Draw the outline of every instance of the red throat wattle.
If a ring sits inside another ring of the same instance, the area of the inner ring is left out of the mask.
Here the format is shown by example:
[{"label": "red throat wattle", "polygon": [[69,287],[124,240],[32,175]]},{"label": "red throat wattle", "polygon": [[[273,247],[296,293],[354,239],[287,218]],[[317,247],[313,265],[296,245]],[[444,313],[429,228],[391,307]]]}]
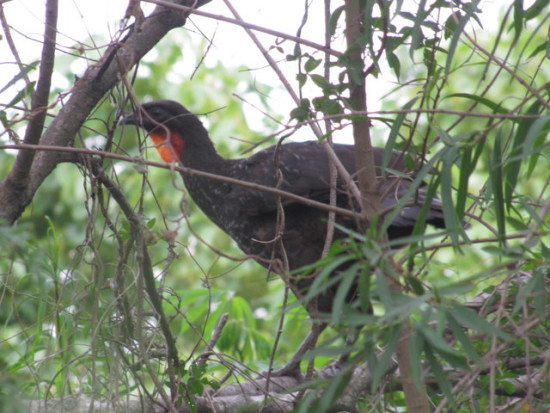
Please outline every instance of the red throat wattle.
[{"label": "red throat wattle", "polygon": [[170,140],[168,140],[166,134],[162,133],[152,133],[149,135],[153,142],[159,154],[164,161],[168,163],[176,162],[180,161],[185,142],[184,138],[179,134],[174,132],[170,132]]}]

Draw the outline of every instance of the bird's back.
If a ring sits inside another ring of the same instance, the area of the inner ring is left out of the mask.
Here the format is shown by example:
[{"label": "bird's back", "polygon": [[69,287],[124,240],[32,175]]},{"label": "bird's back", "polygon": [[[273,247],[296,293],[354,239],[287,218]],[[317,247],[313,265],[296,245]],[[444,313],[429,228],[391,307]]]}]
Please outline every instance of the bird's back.
[{"label": "bird's back", "polygon": [[[258,257],[261,264],[280,274],[286,269],[292,271],[313,263],[320,258],[325,244],[328,216],[326,211],[274,194],[238,185],[207,182],[203,179],[198,183],[195,177],[185,176],[186,183],[192,197],[213,221],[232,237],[246,254]],[[303,197],[328,204],[330,197],[330,171],[329,160],[324,148],[316,142],[302,142],[270,147],[248,158],[225,161],[219,173],[235,179],[277,188]],[[396,204],[412,182],[406,178],[387,175],[380,185],[380,192],[384,194],[383,207],[390,207]],[[389,235],[405,236],[412,232],[420,207],[410,206],[395,218],[395,225],[390,226]],[[356,174],[354,147],[349,145],[334,145],[334,151],[351,176]],[[338,179],[336,190],[338,207],[353,210],[358,208],[341,179]],[[336,226],[358,231],[357,221],[349,216],[336,215]],[[429,212],[427,221],[438,226],[443,226],[441,210],[436,202]],[[391,169],[406,172],[405,163],[397,153],[390,161]],[[383,149],[375,148],[375,159],[378,166],[382,163]],[[346,232],[336,229],[334,240],[347,236]],[[304,280],[299,283],[302,290],[306,289],[312,280]]]}]

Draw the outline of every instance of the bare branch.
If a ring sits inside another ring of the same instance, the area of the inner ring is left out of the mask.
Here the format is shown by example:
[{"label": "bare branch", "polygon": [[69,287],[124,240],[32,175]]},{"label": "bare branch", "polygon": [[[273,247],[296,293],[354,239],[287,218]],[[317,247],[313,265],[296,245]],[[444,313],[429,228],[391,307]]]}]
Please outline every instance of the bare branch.
[{"label": "bare branch", "polygon": [[281,32],[261,26],[252,23],[246,22],[239,18],[233,19],[222,15],[218,15],[206,12],[189,7],[171,4],[167,1],[161,0],[143,0],[147,2],[176,9],[183,10],[196,15],[221,21],[237,25],[242,27],[248,29],[268,34],[280,38],[289,40],[295,43],[299,44],[323,51],[334,56],[342,56],[341,52],[332,49],[326,45],[321,45],[303,38],[291,35],[287,33]]},{"label": "bare branch", "polygon": [[[3,3],[5,2],[0,1],[0,22],[2,26],[3,32],[9,47],[14,59],[18,66],[20,71],[23,72],[25,68],[25,66],[22,61],[12,36],[11,31],[5,16]],[[27,85],[31,84],[30,83],[30,79],[26,73],[23,77]]]},{"label": "bare branch", "polygon": [[[360,192],[350,175],[330,145],[326,140],[322,140],[323,134],[316,121],[312,121],[309,125],[317,138],[320,140],[320,144],[324,147],[330,160],[335,166],[350,192],[359,201],[360,199]],[[269,53],[258,39],[254,32],[245,26],[243,27],[256,46],[261,52],[265,59],[275,72],[281,82],[291,97],[297,105],[300,105],[300,99],[298,95],[294,90],[289,82],[280,69],[277,63],[269,54]],[[237,19],[238,21],[243,21],[237,11],[232,5],[229,0],[224,0],[225,3]]]},{"label": "bare branch", "polygon": [[[177,12],[164,7],[158,6],[140,27],[140,30],[131,30],[125,39],[113,44],[106,52],[98,64],[89,67],[84,74],[76,83],[68,100],[40,139],[40,144],[45,145],[67,146],[71,144],[77,132],[92,110],[104,95],[116,85],[121,77],[125,75],[139,60],[143,56],[161,40],[164,35],[174,28],[185,24],[187,13]],[[34,159],[31,166],[32,172],[24,183],[12,171],[4,181],[0,182],[0,218],[12,223],[18,218],[32,199],[37,189],[60,161],[59,152],[40,152]],[[198,7],[205,4],[211,0],[203,0],[195,2],[190,0],[178,0],[179,4],[191,5],[196,3]]]},{"label": "bare branch", "polygon": [[[12,144],[10,145],[0,145],[0,149],[30,149],[47,152],[56,152],[60,154],[67,152],[102,156],[102,157],[114,159],[172,170],[180,172],[204,177],[265,192],[291,199],[309,206],[337,213],[343,215],[353,217],[358,217],[354,212],[346,209],[328,205],[324,203],[290,193],[279,189],[215,174],[173,164],[168,164],[164,162],[147,161],[109,152],[82,148],[77,148],[47,145],[49,146],[37,145]],[[58,155],[60,160],[64,158],[60,155]]]},{"label": "bare branch", "polygon": [[[175,338],[172,334],[168,320],[163,310],[161,298],[157,290],[153,267],[148,251],[143,232],[143,226],[141,222],[118,185],[115,184],[104,172],[97,163],[91,162],[92,173],[108,190],[121,208],[129,222],[136,244],[140,275],[142,276],[149,299],[158,319],[161,330],[166,342],[168,367],[170,378],[170,385],[172,393],[171,398],[166,395],[163,396],[165,403],[172,407],[172,401],[178,393],[178,385],[179,381],[177,377],[180,363]],[[157,383],[157,390],[163,394],[163,383]],[[154,369],[148,366],[152,377],[154,377],[155,373]],[[137,340],[140,345],[144,344],[144,340]],[[146,357],[145,361],[147,365]]]}]

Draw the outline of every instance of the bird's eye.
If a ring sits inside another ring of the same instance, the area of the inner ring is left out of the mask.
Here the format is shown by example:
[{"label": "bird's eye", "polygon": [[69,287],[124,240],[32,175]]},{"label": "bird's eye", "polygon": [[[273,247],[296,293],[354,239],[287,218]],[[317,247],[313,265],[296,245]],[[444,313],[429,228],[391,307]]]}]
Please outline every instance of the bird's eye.
[{"label": "bird's eye", "polygon": [[160,116],[162,112],[161,112],[160,108],[156,107],[151,107],[153,108],[148,109],[148,113],[153,117],[156,118]]},{"label": "bird's eye", "polygon": [[171,115],[164,110],[164,109],[157,106],[153,106],[153,107],[147,109],[147,111],[150,117],[156,121],[162,123],[170,119]]}]

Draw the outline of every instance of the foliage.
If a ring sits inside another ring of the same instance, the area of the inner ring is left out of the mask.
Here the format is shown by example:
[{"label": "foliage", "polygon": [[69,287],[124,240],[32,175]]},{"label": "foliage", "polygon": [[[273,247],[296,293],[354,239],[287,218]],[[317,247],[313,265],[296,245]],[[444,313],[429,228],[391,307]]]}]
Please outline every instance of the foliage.
[{"label": "foliage", "polygon": [[[428,192],[442,199],[447,230],[426,230],[422,218],[400,251],[388,250],[373,225],[366,235],[350,232],[346,243],[334,245],[327,256],[313,266],[319,270],[311,297],[339,280],[333,313],[325,317],[331,323],[317,347],[306,354],[302,367],[312,360],[319,370],[341,356],[345,366],[335,375],[315,379],[296,411],[326,411],[354,389],[355,376],[366,361],[368,376],[353,404],[362,411],[404,410],[407,396],[395,374],[395,357],[403,332],[407,332],[411,365],[406,379],[426,383],[427,396],[438,411],[496,411],[505,405],[545,412],[550,402],[548,383],[548,321],[549,223],[548,132],[550,128],[548,55],[548,1],[536,1],[526,8],[521,1],[509,2],[495,32],[484,29],[478,2],[419,1],[416,10],[406,9],[404,3],[368,1],[363,2],[362,36],[345,52],[333,54],[299,45],[276,44],[269,53],[295,65],[293,84],[299,92],[293,108],[275,118],[290,118],[282,127],[270,119],[261,132],[252,132],[247,123],[247,106],[231,94],[252,98],[266,112],[275,86],[259,84],[246,68],[199,64],[209,45],[186,34],[175,32],[142,61],[138,70],[98,105],[75,139],[75,147],[100,149],[133,157],[135,162],[105,158],[97,160],[111,181],[118,183],[139,221],[171,334],[176,337],[180,370],[171,373],[167,355],[167,335],[143,278],[137,230],[113,193],[98,182],[87,162],[61,164],[41,187],[32,204],[14,226],[0,226],[1,321],[0,346],[0,403],[6,412],[19,409],[15,390],[26,397],[47,398],[82,393],[110,401],[136,395],[160,398],[177,381],[180,400],[192,407],[208,387],[218,388],[224,380],[239,381],[274,364],[283,365],[311,327],[303,308],[285,292],[281,280],[268,280],[267,272],[250,260],[241,260],[241,252],[188,199],[177,172],[146,165],[159,159],[135,130],[123,129],[115,124],[130,94],[140,101],[161,98],[181,101],[198,113],[208,113],[205,121],[220,153],[229,157],[250,147],[242,142],[283,135],[300,126],[325,124],[319,139],[352,133],[352,121],[368,118],[375,138],[390,150],[403,150],[415,171],[415,188],[427,182]],[[19,141],[26,121],[18,109],[34,90],[37,62],[30,62],[1,87],[12,94],[0,117],[5,129],[0,142]],[[348,92],[354,82],[373,90],[383,82],[395,85],[383,96],[382,107],[357,113]],[[335,49],[346,26],[344,6],[337,6],[326,17],[326,29]],[[0,150],[0,176],[4,179],[12,168],[16,154]],[[58,59],[55,71],[72,81],[70,66],[78,56]],[[359,272],[359,300],[350,304],[345,299]],[[338,262],[355,262],[345,271],[329,277]],[[362,50],[364,61],[353,59],[354,47]],[[383,217],[382,228],[390,222],[397,210]],[[219,333],[214,349],[207,342]],[[472,225],[467,231],[462,228],[463,219]],[[283,334],[278,336],[281,317]]]}]

